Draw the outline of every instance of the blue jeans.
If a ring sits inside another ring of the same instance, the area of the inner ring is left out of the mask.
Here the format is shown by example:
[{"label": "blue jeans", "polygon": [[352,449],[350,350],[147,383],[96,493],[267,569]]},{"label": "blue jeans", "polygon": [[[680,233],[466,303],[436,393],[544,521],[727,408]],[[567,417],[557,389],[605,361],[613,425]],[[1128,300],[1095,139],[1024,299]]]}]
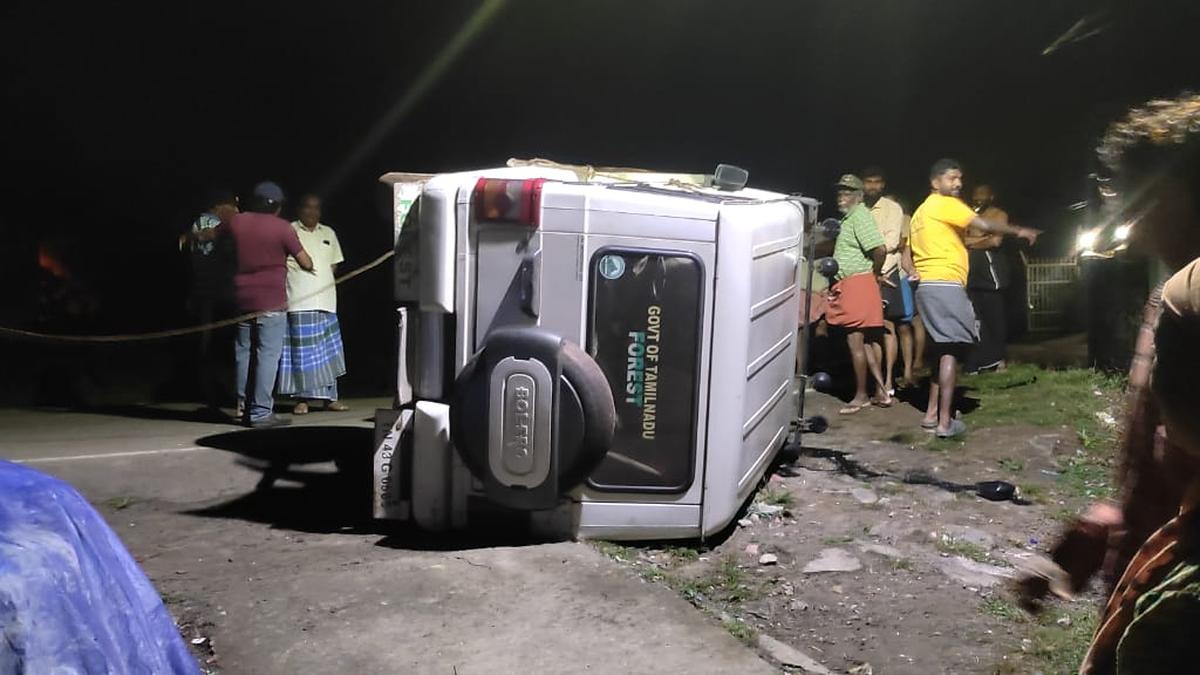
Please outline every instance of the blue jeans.
[{"label": "blue jeans", "polygon": [[238,322],[236,344],[237,386],[239,405],[244,408],[246,418],[253,423],[268,418],[273,414],[273,395],[284,339],[287,329],[286,312],[270,312],[249,321]]}]

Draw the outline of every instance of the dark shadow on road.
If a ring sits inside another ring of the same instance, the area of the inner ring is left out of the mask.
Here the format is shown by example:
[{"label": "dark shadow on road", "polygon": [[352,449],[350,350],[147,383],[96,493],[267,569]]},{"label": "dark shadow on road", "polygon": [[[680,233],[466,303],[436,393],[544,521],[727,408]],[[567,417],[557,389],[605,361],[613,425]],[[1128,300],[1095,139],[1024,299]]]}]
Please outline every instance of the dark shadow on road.
[{"label": "dark shadow on road", "polygon": [[550,543],[553,539],[537,536],[530,532],[523,514],[493,514],[485,515],[474,514],[469,528],[460,532],[432,533],[421,530],[413,525],[393,526],[390,532],[375,545],[382,547],[402,550],[425,551],[444,551],[467,550],[498,547],[518,547]]},{"label": "dark shadow on road", "polygon": [[217,414],[205,407],[191,407],[183,409],[162,407],[151,405],[141,405],[131,404],[90,407],[76,407],[68,410],[81,413],[138,419],[223,424],[235,424],[235,419],[223,414]]},{"label": "dark shadow on road", "polygon": [[[224,424],[232,426],[240,426],[238,420],[232,415],[203,406],[187,403],[171,407],[146,404],[111,405],[101,406],[83,406],[60,409],[82,413],[138,419]],[[290,402],[278,402],[274,409],[276,414],[290,413],[295,405]],[[322,415],[330,414],[316,406],[311,414]],[[373,422],[373,417],[361,418],[366,422]]]},{"label": "dark shadow on road", "polygon": [[376,530],[370,516],[370,464],[373,430],[369,428],[326,426],[297,426],[282,429],[238,431],[207,436],[196,441],[197,445],[223,450],[238,455],[240,464],[262,474],[256,490],[224,503],[185,512],[200,517],[236,519],[267,524],[277,528],[313,533],[351,532],[368,533]]},{"label": "dark shadow on road", "polygon": [[197,440],[196,445],[218,449],[283,467],[328,462],[363,462],[368,468],[373,439],[373,429],[363,427],[300,425],[281,428],[258,430],[248,429],[206,436]]},{"label": "dark shadow on road", "polygon": [[472,515],[469,530],[451,533],[429,533],[411,524],[377,521],[372,518],[371,455],[374,430],[367,428],[327,426],[301,426],[282,429],[237,431],[199,438],[196,444],[235,453],[241,465],[263,474],[256,490],[228,501],[185,513],[198,517],[231,519],[267,524],[274,528],[317,534],[343,533],[383,535],[377,546],[406,550],[445,551],[539,544],[548,541],[529,532],[524,514],[501,512]]}]

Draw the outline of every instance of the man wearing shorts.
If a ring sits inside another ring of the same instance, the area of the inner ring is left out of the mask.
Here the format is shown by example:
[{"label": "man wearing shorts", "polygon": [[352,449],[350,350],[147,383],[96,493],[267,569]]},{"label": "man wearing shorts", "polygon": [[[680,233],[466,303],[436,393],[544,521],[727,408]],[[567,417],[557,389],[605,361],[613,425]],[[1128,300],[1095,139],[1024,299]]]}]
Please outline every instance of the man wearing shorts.
[{"label": "man wearing shorts", "polygon": [[[881,357],[885,386],[889,393],[894,391],[893,375],[898,353],[897,328],[911,324],[913,316],[913,299],[906,273],[901,273],[901,258],[902,244],[907,239],[903,209],[897,202],[882,195],[887,184],[882,169],[873,166],[863,171],[864,201],[879,229],[885,244],[885,257],[881,274],[889,282],[880,286],[884,307],[883,354],[877,354],[877,358]],[[906,376],[912,374],[906,370]]]},{"label": "man wearing shorts", "polygon": [[[843,216],[840,232],[834,246],[834,258],[838,264],[836,282],[830,289],[826,314],[828,325],[845,330],[855,375],[856,389],[854,398],[840,410],[840,414],[853,414],[873,403],[882,407],[891,406],[892,399],[885,385],[875,348],[866,342],[870,336],[872,344],[880,339],[883,326],[883,307],[879,288],[881,271],[885,256],[884,241],[872,216],[863,203],[863,181],[851,174],[846,174],[837,183],[837,205]],[[867,382],[868,369],[877,385],[876,398],[873,402],[868,393]]]},{"label": "man wearing shorts", "polygon": [[1013,235],[1034,243],[1039,234],[1037,230],[984,220],[959,198],[962,186],[961,166],[952,159],[941,159],[933,165],[930,176],[932,192],[913,215],[910,228],[913,263],[920,282],[915,294],[916,306],[923,319],[937,360],[936,371],[931,379],[930,396],[922,427],[942,438],[957,437],[966,431],[965,423],[954,418],[953,402],[957,378],[958,362],[979,338],[978,327],[972,305],[965,289],[969,271],[968,254],[963,238],[969,226],[988,234]]}]

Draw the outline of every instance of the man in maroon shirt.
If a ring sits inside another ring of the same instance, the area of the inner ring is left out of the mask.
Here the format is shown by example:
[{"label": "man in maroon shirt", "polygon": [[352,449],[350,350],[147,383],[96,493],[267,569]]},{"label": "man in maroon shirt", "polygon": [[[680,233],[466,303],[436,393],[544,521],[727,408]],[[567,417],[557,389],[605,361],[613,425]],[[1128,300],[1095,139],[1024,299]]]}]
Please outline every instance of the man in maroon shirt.
[{"label": "man in maroon shirt", "polygon": [[238,406],[244,424],[254,428],[266,428],[284,425],[291,422],[273,415],[273,391],[287,327],[286,312],[288,301],[286,286],[287,258],[292,255],[304,270],[311,271],[314,263],[302,246],[294,228],[278,216],[285,198],[282,189],[271,181],[255,186],[250,212],[237,214],[224,229],[233,239],[237,264],[234,280],[234,293],[239,313],[259,312],[254,318],[239,323],[236,342]]}]

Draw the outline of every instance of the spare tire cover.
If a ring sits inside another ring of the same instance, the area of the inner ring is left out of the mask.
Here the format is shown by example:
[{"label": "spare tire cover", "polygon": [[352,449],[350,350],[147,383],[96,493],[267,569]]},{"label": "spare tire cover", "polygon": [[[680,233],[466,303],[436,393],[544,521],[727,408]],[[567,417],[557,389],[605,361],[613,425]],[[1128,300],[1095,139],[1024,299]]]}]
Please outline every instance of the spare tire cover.
[{"label": "spare tire cover", "polygon": [[[523,328],[497,330],[457,378],[451,401],[451,433],[456,448],[471,472],[486,485],[489,496],[505,506],[527,509],[552,508],[561,494],[581,484],[609,451],[615,430],[616,412],[611,390],[601,368],[578,346],[544,330]],[[497,464],[499,455],[508,449],[493,446],[505,443],[505,433],[495,433],[505,406],[511,402],[496,397],[502,386],[496,378],[516,378],[531,387],[535,379],[547,390],[534,393],[536,413],[532,420],[530,451],[539,456],[528,459],[547,473],[529,469],[530,483],[515,481]]]}]

